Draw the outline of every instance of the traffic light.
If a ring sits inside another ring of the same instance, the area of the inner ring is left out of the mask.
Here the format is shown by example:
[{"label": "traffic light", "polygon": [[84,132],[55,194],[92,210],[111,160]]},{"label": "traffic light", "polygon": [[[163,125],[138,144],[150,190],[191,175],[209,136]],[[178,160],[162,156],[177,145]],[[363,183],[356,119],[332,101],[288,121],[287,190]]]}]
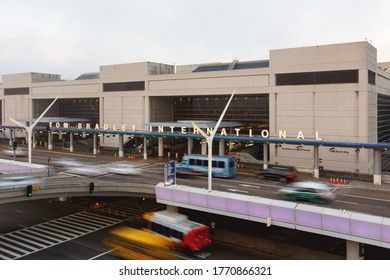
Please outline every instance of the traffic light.
[{"label": "traffic light", "polygon": [[17,142],[15,141],[13,141],[13,150],[16,150],[17,148]]},{"label": "traffic light", "polygon": [[142,204],[146,201],[146,197],[140,197],[139,200],[139,205],[144,205]]},{"label": "traffic light", "polygon": [[27,192],[26,195],[27,197],[31,197],[32,195],[32,189],[33,191],[32,185],[27,185],[27,190],[26,188]]},{"label": "traffic light", "polygon": [[91,182],[89,185],[89,193],[94,193],[95,187],[94,182]]},{"label": "traffic light", "polygon": [[48,135],[50,132],[51,134],[51,130],[50,126],[48,126],[46,127]]}]

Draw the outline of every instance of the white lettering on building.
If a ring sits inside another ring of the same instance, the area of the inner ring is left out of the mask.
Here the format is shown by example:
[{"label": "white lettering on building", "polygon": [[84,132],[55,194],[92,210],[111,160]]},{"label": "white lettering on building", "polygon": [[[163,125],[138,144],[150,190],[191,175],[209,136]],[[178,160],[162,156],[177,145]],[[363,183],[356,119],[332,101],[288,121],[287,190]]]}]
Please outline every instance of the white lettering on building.
[{"label": "white lettering on building", "polygon": [[[178,127],[173,126],[169,126],[169,128],[162,126],[149,126],[149,132],[157,131],[159,133],[163,133],[169,131],[173,134]],[[92,129],[99,130],[100,126],[97,122],[94,126],[90,123],[76,123],[72,126],[79,129],[84,129],[88,130]],[[251,137],[256,137],[252,129],[244,130],[240,128],[234,128],[235,136],[240,137],[238,136],[243,135]],[[72,125],[67,122],[63,123],[57,122],[54,124],[55,128],[71,128]],[[287,139],[287,130],[278,130],[278,138]],[[261,130],[259,136],[263,138],[269,138],[270,134],[269,130]],[[102,130],[117,130],[117,127],[114,123],[111,128],[108,124],[103,124]],[[297,139],[305,140],[305,137],[302,131],[298,131],[296,138]],[[188,134],[188,127],[180,127],[180,134]],[[221,128],[220,133],[221,136],[228,136],[226,128]],[[318,131],[315,131],[315,140],[319,141],[323,140],[320,136]],[[119,127],[121,131],[126,131],[127,125],[123,124]],[[193,134],[200,134],[199,129],[193,127]],[[211,127],[206,129],[208,135],[212,134],[213,130]],[[131,125],[131,131],[136,131],[136,125]],[[49,122],[50,129],[53,125],[53,122]],[[246,135],[243,133],[247,131]]]}]

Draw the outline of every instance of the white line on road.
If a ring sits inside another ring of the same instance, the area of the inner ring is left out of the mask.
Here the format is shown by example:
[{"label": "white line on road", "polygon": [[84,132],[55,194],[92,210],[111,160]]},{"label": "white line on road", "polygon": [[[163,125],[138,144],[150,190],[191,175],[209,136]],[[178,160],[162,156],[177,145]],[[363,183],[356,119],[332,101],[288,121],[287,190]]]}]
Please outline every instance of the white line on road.
[{"label": "white line on road", "polygon": [[240,186],[251,188],[261,189],[260,188],[260,186],[251,185],[247,184],[240,184]]},{"label": "white line on road", "polygon": [[226,189],[229,191],[235,192],[246,193],[250,193],[248,191],[244,191],[235,189]]},{"label": "white line on road", "polygon": [[104,252],[89,259],[90,260],[92,260],[104,255],[109,254],[117,248],[113,248],[115,249],[112,249],[108,251]]}]

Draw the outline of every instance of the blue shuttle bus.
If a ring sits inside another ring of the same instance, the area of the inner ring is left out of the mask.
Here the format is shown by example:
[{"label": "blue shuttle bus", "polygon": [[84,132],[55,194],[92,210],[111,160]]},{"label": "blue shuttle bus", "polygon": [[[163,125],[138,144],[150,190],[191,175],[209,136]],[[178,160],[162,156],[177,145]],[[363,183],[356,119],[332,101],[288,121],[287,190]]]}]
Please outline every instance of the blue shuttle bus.
[{"label": "blue shuttle bus", "polygon": [[[197,175],[208,176],[208,155],[192,154],[183,156],[182,161],[176,165],[176,173],[178,174]],[[236,158],[232,156],[212,156],[212,177],[219,177],[228,178],[232,177],[236,174],[237,170],[236,162]]]}]

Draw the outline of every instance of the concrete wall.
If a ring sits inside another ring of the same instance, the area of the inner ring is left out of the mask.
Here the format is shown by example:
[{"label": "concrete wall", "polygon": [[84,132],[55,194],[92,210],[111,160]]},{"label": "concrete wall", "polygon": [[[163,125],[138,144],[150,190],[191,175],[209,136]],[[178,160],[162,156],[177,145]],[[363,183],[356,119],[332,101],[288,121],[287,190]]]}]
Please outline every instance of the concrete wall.
[{"label": "concrete wall", "polygon": [[[100,123],[119,126],[125,124],[129,129],[133,124],[140,130],[147,121],[168,121],[172,119],[170,102],[172,96],[185,96],[230,95],[235,89],[237,94],[269,94],[270,109],[269,122],[271,136],[277,136],[279,130],[286,130],[289,137],[296,138],[300,130],[306,138],[315,138],[318,131],[320,137],[326,140],[360,142],[377,142],[377,92],[390,95],[390,73],[384,70],[387,64],[381,63],[382,70],[377,67],[377,50],[367,42],[348,43],[274,50],[270,50],[269,67],[265,68],[200,72],[190,72],[199,65],[177,66],[148,62],[107,65],[100,67],[99,79],[63,81],[57,75],[33,73],[27,73],[3,75],[3,83],[0,87],[0,97],[3,101],[3,124],[12,124],[8,118],[31,118],[32,99],[55,98],[58,94],[61,98],[100,97]],[[359,83],[291,86],[276,86],[275,79],[277,73],[285,73],[343,70],[359,69]],[[352,171],[371,172],[373,164],[373,154],[368,151],[361,151],[357,154],[352,148],[330,152],[324,148],[320,148],[320,155],[326,168]],[[283,146],[277,149],[270,147],[270,163],[291,164],[306,168],[312,168],[312,154],[309,146],[299,150],[294,147]],[[145,81],[145,91],[103,92],[103,82],[127,82],[129,81]],[[30,87],[30,95],[4,95],[4,87]],[[376,72],[376,85],[369,85],[367,70]],[[103,141],[102,145],[117,146],[117,139],[110,138]]]}]

